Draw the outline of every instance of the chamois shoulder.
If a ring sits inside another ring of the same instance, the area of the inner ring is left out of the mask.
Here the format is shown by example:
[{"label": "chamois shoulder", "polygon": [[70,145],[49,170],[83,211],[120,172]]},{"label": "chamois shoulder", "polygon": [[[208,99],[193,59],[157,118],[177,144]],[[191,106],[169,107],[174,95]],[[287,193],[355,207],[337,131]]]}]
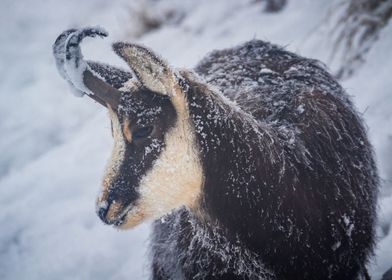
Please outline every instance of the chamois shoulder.
[{"label": "chamois shoulder", "polygon": [[196,66],[195,71],[210,84],[218,88],[222,93],[235,102],[246,111],[252,113],[257,119],[276,121],[280,118],[283,111],[295,111],[299,107],[293,107],[293,101],[311,92],[318,92],[334,96],[338,102],[342,102],[348,107],[352,107],[350,100],[342,88],[328,72],[323,64],[317,60],[305,58],[285,50],[281,47],[259,40],[253,40],[232,48],[213,51]]}]

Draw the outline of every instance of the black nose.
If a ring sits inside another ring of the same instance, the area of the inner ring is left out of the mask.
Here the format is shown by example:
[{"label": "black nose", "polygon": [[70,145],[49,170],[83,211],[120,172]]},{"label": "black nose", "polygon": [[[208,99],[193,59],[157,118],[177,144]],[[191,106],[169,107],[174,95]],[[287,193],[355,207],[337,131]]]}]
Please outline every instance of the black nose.
[{"label": "black nose", "polygon": [[97,214],[102,221],[106,224],[111,224],[111,223],[107,218],[107,213],[109,209],[110,205],[110,202],[108,201],[99,202],[96,210]]},{"label": "black nose", "polygon": [[106,215],[108,211],[108,207],[100,207],[96,210],[98,210],[97,213],[100,218],[103,222],[107,223],[106,216]]}]

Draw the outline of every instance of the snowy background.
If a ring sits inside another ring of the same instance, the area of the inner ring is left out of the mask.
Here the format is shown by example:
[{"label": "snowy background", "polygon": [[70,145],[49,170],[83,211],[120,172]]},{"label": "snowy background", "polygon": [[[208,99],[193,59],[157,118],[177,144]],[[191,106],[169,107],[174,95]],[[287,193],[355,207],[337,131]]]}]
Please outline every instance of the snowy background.
[{"label": "snowy background", "polygon": [[[90,59],[125,66],[110,50],[110,42],[117,40],[129,40],[141,42],[155,50],[176,67],[193,67],[205,54],[214,49],[230,47],[253,38],[267,40],[281,45],[304,56],[320,59],[336,73],[347,59],[344,48],[336,49],[336,40],[340,42],[337,24],[347,1],[309,0],[290,0],[280,12],[266,12],[266,0],[169,0],[165,1],[149,0],[108,1],[0,0],[0,206],[0,279],[148,279],[148,246],[149,224],[144,224],[130,231],[120,232],[102,224],[96,215],[94,205],[104,167],[111,149],[110,123],[104,108],[85,98],[73,98],[66,83],[58,75],[52,56],[51,46],[57,36],[66,28],[100,24],[110,32],[110,39],[86,41],[83,46],[85,55]],[[352,63],[353,74],[341,81],[367,122],[371,140],[375,148],[383,185],[380,198],[378,235],[380,239],[371,271],[375,279],[380,279],[382,274],[392,266],[392,111],[392,22],[382,27],[379,33],[364,44],[357,46],[356,50],[363,52],[362,63]]]}]

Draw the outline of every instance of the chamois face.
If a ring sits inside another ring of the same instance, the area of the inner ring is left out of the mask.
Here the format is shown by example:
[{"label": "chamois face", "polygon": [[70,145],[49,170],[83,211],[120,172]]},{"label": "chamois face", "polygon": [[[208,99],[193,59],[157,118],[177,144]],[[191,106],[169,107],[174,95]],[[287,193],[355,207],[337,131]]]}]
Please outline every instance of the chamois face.
[{"label": "chamois face", "polygon": [[[112,132],[114,140],[114,147],[103,180],[103,188],[97,202],[97,213],[105,223],[114,225],[120,228],[129,228],[148,218],[157,218],[180,206],[195,207],[202,183],[202,172],[193,128],[189,121],[189,117],[185,99],[182,92],[176,92],[177,99],[173,102],[172,98],[143,87],[135,92],[123,93],[117,112],[109,109],[112,126]],[[181,90],[176,85],[174,90]]]},{"label": "chamois face", "polygon": [[112,133],[115,142],[112,156],[107,168],[103,183],[103,191],[99,200],[99,216],[107,223],[114,223],[121,224],[123,216],[129,209],[133,207],[140,195],[138,187],[142,178],[151,168],[154,161],[156,161],[165,144],[164,139],[165,133],[172,128],[176,120],[176,115],[175,110],[167,96],[160,95],[147,89],[141,89],[139,92],[124,94],[120,101],[120,105],[117,112],[110,110]]}]

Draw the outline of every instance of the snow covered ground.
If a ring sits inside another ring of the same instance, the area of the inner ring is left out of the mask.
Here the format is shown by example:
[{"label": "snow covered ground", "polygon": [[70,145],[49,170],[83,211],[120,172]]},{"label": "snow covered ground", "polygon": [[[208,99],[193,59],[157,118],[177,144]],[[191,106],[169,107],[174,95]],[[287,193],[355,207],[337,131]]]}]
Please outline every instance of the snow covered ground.
[{"label": "snow covered ground", "polygon": [[[73,0],[63,1],[47,0],[27,1],[1,0],[0,5],[0,132],[0,201],[2,208],[0,215],[0,279],[148,279],[148,243],[149,225],[145,224],[127,232],[119,232],[101,223],[94,212],[94,200],[99,188],[103,169],[111,148],[110,125],[105,109],[85,98],[76,98],[69,94],[69,88],[57,73],[51,52],[52,43],[59,33],[68,28],[99,24],[109,31],[110,39],[101,40],[95,39],[93,44],[84,43],[84,52],[89,58],[115,64],[123,63],[110,51],[110,41],[127,40],[141,29],[139,18],[130,11],[142,10],[145,0],[131,1],[85,1]],[[332,1],[297,0],[288,2],[288,6],[280,13],[265,13],[261,2],[250,0],[217,0],[213,1],[169,0],[144,10],[148,15],[168,23],[136,39],[164,56],[173,66],[192,67],[210,50],[229,47],[253,38],[263,39],[282,45],[302,55],[320,59],[328,64],[331,45],[328,39],[328,23],[324,19]],[[375,148],[383,183],[380,202],[380,239],[375,260],[371,270],[375,279],[380,279],[382,273],[392,266],[392,122],[392,78],[392,24],[390,23],[382,32],[367,57],[367,61],[353,77],[343,82],[369,126],[370,137]],[[174,20],[165,20],[165,14],[174,12]]]}]

